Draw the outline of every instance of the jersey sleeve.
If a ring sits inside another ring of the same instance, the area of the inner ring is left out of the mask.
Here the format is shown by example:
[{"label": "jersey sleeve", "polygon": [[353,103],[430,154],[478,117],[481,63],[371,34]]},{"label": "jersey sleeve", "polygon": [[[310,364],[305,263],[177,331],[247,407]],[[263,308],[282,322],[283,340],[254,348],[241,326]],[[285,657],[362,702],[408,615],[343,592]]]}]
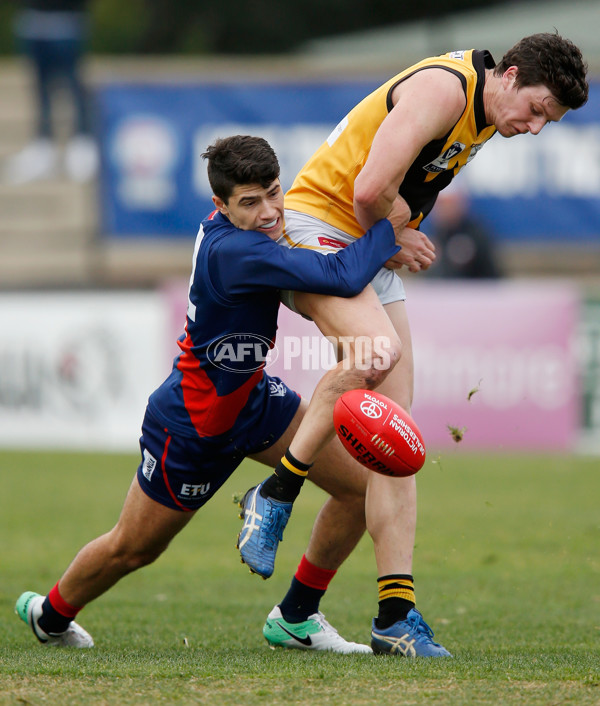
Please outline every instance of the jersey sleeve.
[{"label": "jersey sleeve", "polygon": [[361,292],[387,260],[401,249],[395,243],[394,229],[386,218],[378,222],[363,236],[339,251],[327,255],[308,249],[296,248],[290,249],[275,242],[263,234],[252,231],[238,231],[214,244],[209,255],[209,265],[212,283],[222,296],[229,297],[267,289],[284,289],[347,297],[354,296]]}]

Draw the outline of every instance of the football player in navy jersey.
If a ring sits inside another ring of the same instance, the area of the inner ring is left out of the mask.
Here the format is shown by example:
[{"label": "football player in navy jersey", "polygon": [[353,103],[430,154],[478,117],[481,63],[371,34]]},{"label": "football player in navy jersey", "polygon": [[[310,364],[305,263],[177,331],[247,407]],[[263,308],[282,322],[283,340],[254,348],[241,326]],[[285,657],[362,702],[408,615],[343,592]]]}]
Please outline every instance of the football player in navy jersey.
[{"label": "football player in navy jersey", "polygon": [[[141,461],[115,528],[84,546],[46,597],[28,590],[17,599],[16,611],[42,644],[92,648],[93,638],[73,620],[79,611],[129,573],[154,561],[195,514],[216,492],[247,455],[275,467],[293,437],[308,404],[280,380],[264,372],[266,350],[274,345],[281,288],[348,297],[358,295],[383,264],[399,251],[391,223],[384,218],[354,244],[326,258],[310,250],[281,248],[276,242],[284,230],[283,199],[277,158],[267,142],[259,137],[235,136],[217,141],[205,154],[216,210],[202,222],[195,244],[185,330],[171,374],[150,396],[142,426]],[[337,568],[353,549],[365,530],[364,503],[367,471],[356,463],[337,442],[329,444],[312,468],[310,478],[331,495],[317,518],[311,541],[301,563],[307,583],[303,587],[303,609],[311,612],[309,621],[275,609],[276,628],[291,641],[291,646],[341,652],[371,652],[370,647],[343,640],[318,611],[319,600]],[[269,642],[285,645],[275,634]],[[279,513],[275,505],[265,511]]]}]

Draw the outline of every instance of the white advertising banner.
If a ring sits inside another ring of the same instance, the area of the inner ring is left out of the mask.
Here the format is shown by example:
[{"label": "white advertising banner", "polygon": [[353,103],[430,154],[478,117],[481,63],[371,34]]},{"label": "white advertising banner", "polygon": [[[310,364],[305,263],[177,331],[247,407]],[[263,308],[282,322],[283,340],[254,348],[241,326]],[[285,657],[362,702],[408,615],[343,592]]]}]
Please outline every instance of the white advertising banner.
[{"label": "white advertising banner", "polygon": [[169,317],[164,298],[158,293],[33,292],[0,294],[0,446],[26,448],[76,448],[133,451],[137,449],[143,415],[148,396],[167,374],[171,365],[164,339]]}]

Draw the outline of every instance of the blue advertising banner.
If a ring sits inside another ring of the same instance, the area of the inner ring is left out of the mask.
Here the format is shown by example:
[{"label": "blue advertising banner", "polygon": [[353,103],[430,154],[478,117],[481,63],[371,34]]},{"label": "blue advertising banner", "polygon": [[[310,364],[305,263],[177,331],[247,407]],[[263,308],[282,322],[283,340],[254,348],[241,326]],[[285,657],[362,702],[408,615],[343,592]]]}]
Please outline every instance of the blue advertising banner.
[{"label": "blue advertising banner", "polygon": [[[284,189],[291,184],[295,174],[351,107],[379,84],[379,80],[350,82],[261,82],[238,84],[116,84],[100,87],[98,95],[102,151],[101,204],[103,234],[110,236],[144,236],[177,237],[194,236],[201,219],[213,208],[202,152],[216,137],[239,133],[262,135],[272,144],[280,159]],[[539,136],[518,136],[508,140],[496,135],[459,176],[472,198],[473,211],[487,221],[500,239],[513,241],[562,240],[589,242],[600,236],[600,83],[591,85],[590,101],[582,110],[568,113],[560,123],[548,125]]]},{"label": "blue advertising banner", "polygon": [[99,96],[103,157],[102,188],[102,228],[106,235],[145,235],[173,236],[194,235],[202,218],[213,209],[205,164],[201,155],[216,138],[234,134],[250,134],[264,136],[274,148],[279,158],[284,189],[290,186],[295,175],[310,155],[325,139],[343,115],[376,85],[364,83],[205,85],[114,85],[101,88]]}]

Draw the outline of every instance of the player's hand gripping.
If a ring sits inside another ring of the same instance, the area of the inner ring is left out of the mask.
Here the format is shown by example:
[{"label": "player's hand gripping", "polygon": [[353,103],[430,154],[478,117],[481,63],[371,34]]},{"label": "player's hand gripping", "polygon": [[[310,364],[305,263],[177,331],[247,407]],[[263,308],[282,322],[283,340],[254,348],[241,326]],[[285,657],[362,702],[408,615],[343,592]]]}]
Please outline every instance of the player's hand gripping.
[{"label": "player's hand gripping", "polygon": [[410,272],[417,272],[428,269],[435,260],[435,246],[423,232],[405,226],[401,231],[396,230],[396,242],[402,249],[385,263],[385,266],[391,269],[396,269],[406,266]]},{"label": "player's hand gripping", "polygon": [[397,254],[386,262],[385,266],[391,269],[398,269],[405,266],[412,272],[417,272],[428,269],[435,260],[435,246],[424,233],[408,226],[411,216],[411,211],[405,200],[399,196],[396,196],[387,217],[394,229],[397,244],[402,248]]}]

